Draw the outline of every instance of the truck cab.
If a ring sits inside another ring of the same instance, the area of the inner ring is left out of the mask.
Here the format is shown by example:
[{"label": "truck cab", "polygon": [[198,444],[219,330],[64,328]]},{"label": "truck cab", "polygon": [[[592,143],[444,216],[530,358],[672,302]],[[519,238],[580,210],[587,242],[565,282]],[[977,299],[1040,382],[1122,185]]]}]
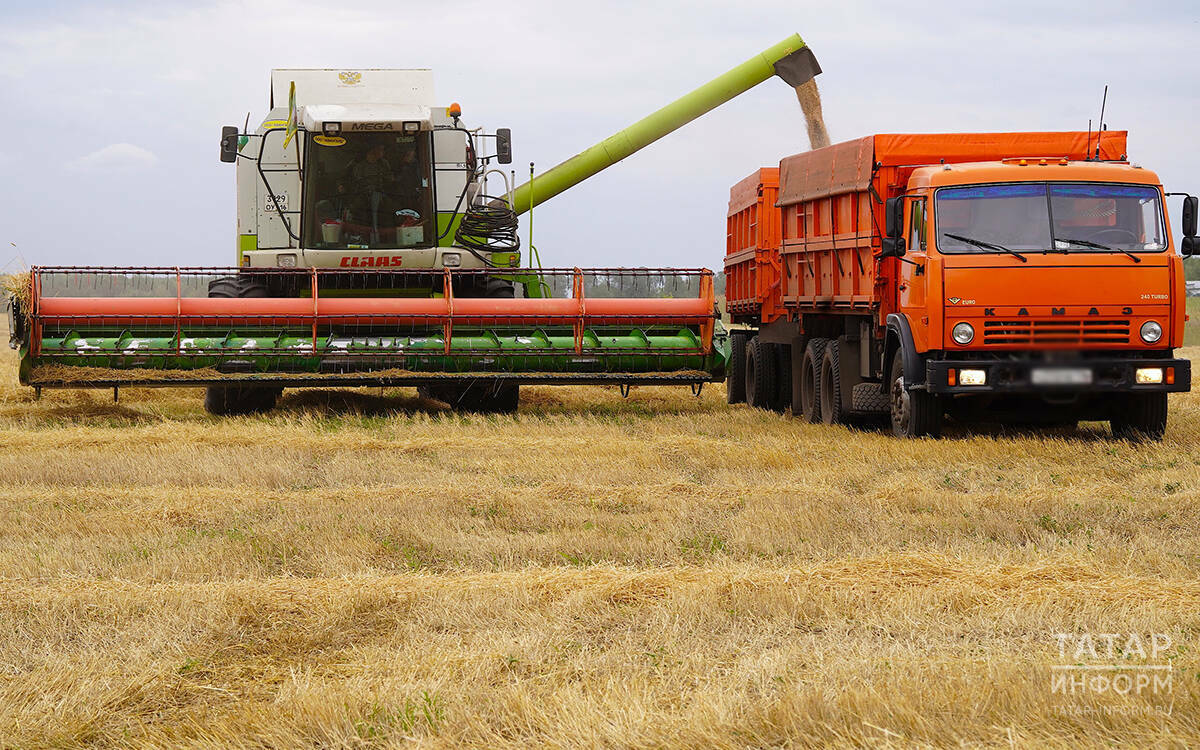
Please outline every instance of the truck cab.
[{"label": "truck cab", "polygon": [[[1053,414],[1063,423],[1084,419],[1112,419],[1116,433],[1161,433],[1166,421],[1166,393],[1189,389],[1190,361],[1172,356],[1184,338],[1184,277],[1181,259],[1172,242],[1161,184],[1155,173],[1130,163],[1017,158],[1002,161],[925,166],[913,170],[904,194],[891,200],[894,236],[884,254],[900,258],[894,328],[900,329],[899,349],[910,347],[925,370],[909,377],[924,386],[915,399],[938,401],[939,407],[959,418],[983,417],[988,409],[1045,417]],[[897,388],[892,397],[912,401],[912,392]]]}]

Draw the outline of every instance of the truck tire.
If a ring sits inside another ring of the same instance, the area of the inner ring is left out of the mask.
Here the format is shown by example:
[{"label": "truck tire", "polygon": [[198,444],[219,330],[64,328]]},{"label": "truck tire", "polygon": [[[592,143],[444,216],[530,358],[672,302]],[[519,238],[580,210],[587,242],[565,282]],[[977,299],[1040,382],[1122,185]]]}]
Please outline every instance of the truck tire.
[{"label": "truck tire", "polygon": [[1160,441],[1165,431],[1167,420],[1167,393],[1139,393],[1126,395],[1117,406],[1110,421],[1114,437],[1137,442],[1149,440]]},{"label": "truck tire", "polygon": [[791,346],[787,345],[773,344],[769,347],[775,356],[776,364],[776,384],[771,409],[783,414],[791,406],[792,388]]},{"label": "truck tire", "polygon": [[841,389],[840,347],[837,339],[831,339],[825,346],[820,368],[820,376],[818,390],[820,401],[820,413],[821,421],[826,424],[845,424],[848,410],[842,405]]},{"label": "truck tire", "polygon": [[747,336],[741,332],[735,331],[730,334],[730,355],[729,360],[726,364],[727,376],[726,382],[727,392],[727,403],[734,404],[746,402],[746,346]]},{"label": "truck tire", "polygon": [[[228,386],[210,386],[206,388],[204,407],[209,413],[220,416],[241,415],[266,412],[274,407],[284,388],[277,386],[259,386],[232,385]],[[262,282],[246,276],[237,275],[215,279],[209,282],[208,293],[209,298],[260,298],[269,296],[267,288]]]},{"label": "truck tire", "polygon": [[943,418],[943,410],[940,400],[934,395],[922,390],[908,390],[904,389],[903,352],[898,349],[894,356],[891,372],[892,380],[890,387],[890,408],[893,433],[899,437],[913,438],[927,436],[936,437],[940,435]]},{"label": "truck tire", "polygon": [[798,415],[812,423],[817,423],[821,421],[820,369],[828,339],[814,338],[809,340],[802,359],[800,376],[800,386],[801,402]]},{"label": "truck tire", "polygon": [[[417,390],[420,397],[425,399],[441,401],[458,411],[478,413],[516,413],[519,403],[519,385],[494,381],[480,380],[470,382],[465,385],[453,384],[418,386]],[[515,297],[515,290],[512,284],[501,279],[489,279],[484,288],[484,297],[510,299]]]},{"label": "truck tire", "polygon": [[879,383],[875,382],[862,382],[854,386],[852,393],[852,410],[859,413],[872,414],[887,414],[889,410],[889,396],[883,392]]},{"label": "truck tire", "polygon": [[748,342],[746,348],[746,373],[745,377],[746,389],[746,402],[754,408],[771,409],[775,394],[777,378],[776,359],[769,346],[763,343],[756,334]]}]

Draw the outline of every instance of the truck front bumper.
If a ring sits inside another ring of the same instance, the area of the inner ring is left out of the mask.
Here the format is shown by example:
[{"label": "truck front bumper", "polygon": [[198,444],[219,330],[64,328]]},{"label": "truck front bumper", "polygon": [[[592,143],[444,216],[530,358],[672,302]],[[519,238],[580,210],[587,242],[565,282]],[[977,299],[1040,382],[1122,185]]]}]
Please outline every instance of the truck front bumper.
[{"label": "truck front bumper", "polygon": [[[1110,358],[1052,362],[1012,360],[929,360],[926,366],[926,389],[933,393],[952,394],[982,394],[989,393],[1022,394],[1125,393],[1142,392],[1187,392],[1191,385],[1191,361],[1186,359],[1146,359]],[[981,385],[963,385],[964,371],[972,374],[965,379],[978,379],[978,371],[984,373]],[[1162,371],[1159,382],[1144,382],[1154,375],[1154,370]],[[1139,370],[1144,376],[1138,379]]]}]

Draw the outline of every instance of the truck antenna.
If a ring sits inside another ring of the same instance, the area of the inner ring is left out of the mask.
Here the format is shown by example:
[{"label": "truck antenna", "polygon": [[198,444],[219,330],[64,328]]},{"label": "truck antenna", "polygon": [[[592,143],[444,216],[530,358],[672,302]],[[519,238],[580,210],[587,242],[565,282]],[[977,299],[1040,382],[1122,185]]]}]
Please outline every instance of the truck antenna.
[{"label": "truck antenna", "polygon": [[1095,160],[1099,161],[1101,142],[1101,134],[1104,129],[1104,115],[1106,104],[1108,85],[1106,84],[1104,88],[1100,118],[1097,124],[1097,142],[1095,150]]},{"label": "truck antenna", "polygon": [[1088,126],[1087,139],[1085,147],[1085,161],[1091,161],[1091,135],[1092,121],[1089,117]]}]

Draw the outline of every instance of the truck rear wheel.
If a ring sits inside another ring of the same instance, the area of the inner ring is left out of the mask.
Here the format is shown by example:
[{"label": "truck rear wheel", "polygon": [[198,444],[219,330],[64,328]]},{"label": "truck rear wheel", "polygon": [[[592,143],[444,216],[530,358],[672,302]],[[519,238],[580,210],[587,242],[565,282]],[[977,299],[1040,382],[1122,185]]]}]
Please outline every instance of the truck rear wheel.
[{"label": "truck rear wheel", "polygon": [[838,341],[834,339],[829,341],[825,347],[820,368],[820,377],[818,390],[820,397],[820,413],[821,421],[826,424],[844,424],[846,420],[846,411],[843,407],[841,396],[841,383],[840,350]]},{"label": "truck rear wheel", "polygon": [[800,376],[800,389],[801,401],[799,415],[811,423],[817,423],[821,421],[821,381],[820,372],[827,340],[822,338],[814,338],[809,340],[802,359]]},{"label": "truck rear wheel", "polygon": [[726,363],[727,375],[726,385],[727,389],[727,403],[734,404],[746,402],[746,335],[738,330],[730,333],[730,360]]},{"label": "truck rear wheel", "polygon": [[775,394],[777,378],[775,353],[755,335],[748,342],[746,348],[746,373],[745,377],[746,391],[746,402],[753,407],[763,409],[771,409]]},{"label": "truck rear wheel", "polygon": [[780,413],[784,413],[791,406],[792,396],[792,382],[791,347],[787,345],[772,344],[768,346],[775,358],[776,366],[776,383],[771,408]]},{"label": "truck rear wheel", "polygon": [[1117,406],[1110,421],[1114,437],[1132,441],[1161,440],[1165,431],[1167,420],[1167,393],[1138,393],[1126,395]]},{"label": "truck rear wheel", "polygon": [[[232,385],[230,386],[210,386],[206,388],[204,407],[209,413],[221,416],[260,413],[273,409],[284,388],[277,386],[256,386]],[[269,296],[266,286],[260,281],[244,276],[239,275],[214,279],[209,283],[208,294],[209,298],[261,298]]]},{"label": "truck rear wheel", "polygon": [[898,350],[894,357],[891,372],[892,382],[890,388],[890,408],[893,431],[896,436],[912,438],[927,436],[940,436],[943,418],[943,411],[940,401],[934,395],[922,390],[909,390],[904,387],[903,353]]}]

